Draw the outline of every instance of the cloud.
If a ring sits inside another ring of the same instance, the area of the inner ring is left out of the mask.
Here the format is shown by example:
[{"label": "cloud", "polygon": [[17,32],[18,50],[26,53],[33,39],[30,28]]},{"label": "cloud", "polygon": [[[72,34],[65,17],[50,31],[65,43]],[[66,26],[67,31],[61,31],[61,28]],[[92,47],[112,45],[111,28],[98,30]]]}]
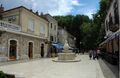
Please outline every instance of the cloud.
[{"label": "cloud", "polygon": [[77,0],[73,0],[71,3],[74,5],[80,6],[78,5],[80,5],[78,1]]},{"label": "cloud", "polygon": [[77,0],[73,0],[71,1],[72,5],[77,6],[85,6],[85,4],[81,3]]},{"label": "cloud", "polygon": [[25,0],[23,1],[27,4],[26,5],[32,6],[29,8],[35,9],[40,11],[38,12],[49,13],[52,15],[65,15],[70,13],[74,8],[74,6],[81,6],[83,5],[79,3],[78,0]]},{"label": "cloud", "polygon": [[35,9],[36,9],[38,5],[36,1],[34,0],[24,0],[24,3],[30,7],[30,8]]},{"label": "cloud", "polygon": [[92,14],[96,13],[92,11],[89,11],[83,14],[86,15],[91,19],[93,18]]},{"label": "cloud", "polygon": [[86,7],[82,7],[84,8],[80,8],[77,12],[77,13],[87,15],[90,19],[94,18],[91,16],[98,11],[97,10],[96,8],[88,7],[90,8]]},{"label": "cloud", "polygon": [[3,3],[3,6],[5,6],[5,9],[10,9],[18,6],[22,6],[20,5],[27,7],[29,9],[33,9],[33,11],[36,11],[46,13],[50,13],[52,16],[57,15],[61,15],[74,14],[72,15],[77,14],[83,14],[88,15],[91,19],[92,17],[91,13],[92,14],[95,13],[96,7],[96,6],[98,3],[98,1],[96,0],[90,0],[92,1],[86,0],[0,0],[0,3]]}]

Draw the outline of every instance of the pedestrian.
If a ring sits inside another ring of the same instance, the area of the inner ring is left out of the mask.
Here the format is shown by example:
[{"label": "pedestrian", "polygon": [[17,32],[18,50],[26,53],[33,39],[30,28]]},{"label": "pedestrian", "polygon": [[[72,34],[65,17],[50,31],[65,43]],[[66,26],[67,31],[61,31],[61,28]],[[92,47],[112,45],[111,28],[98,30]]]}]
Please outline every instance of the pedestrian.
[{"label": "pedestrian", "polygon": [[100,50],[98,49],[97,51],[96,58],[99,59],[100,55]]},{"label": "pedestrian", "polygon": [[93,50],[93,59],[94,61],[96,57],[96,53],[97,54],[95,50]]},{"label": "pedestrian", "polygon": [[92,50],[90,50],[89,53],[89,57],[91,60],[92,56]]}]

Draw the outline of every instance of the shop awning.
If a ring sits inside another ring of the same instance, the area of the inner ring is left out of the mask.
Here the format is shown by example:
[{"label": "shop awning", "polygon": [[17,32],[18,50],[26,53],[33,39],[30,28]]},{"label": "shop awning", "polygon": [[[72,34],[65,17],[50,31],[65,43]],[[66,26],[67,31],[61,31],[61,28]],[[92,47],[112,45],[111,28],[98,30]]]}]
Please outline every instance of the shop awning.
[{"label": "shop awning", "polygon": [[119,30],[113,34],[107,39],[100,44],[99,46],[101,46],[102,45],[115,38],[115,37],[120,35],[120,30]]},{"label": "shop awning", "polygon": [[61,43],[54,43],[51,45],[58,49],[63,49],[63,46],[65,46]]}]

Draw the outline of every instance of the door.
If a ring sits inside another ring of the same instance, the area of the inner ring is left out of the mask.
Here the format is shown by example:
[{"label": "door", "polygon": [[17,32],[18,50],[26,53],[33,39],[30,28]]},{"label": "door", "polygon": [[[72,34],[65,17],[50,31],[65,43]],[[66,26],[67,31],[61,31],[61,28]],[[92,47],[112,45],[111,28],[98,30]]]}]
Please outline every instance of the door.
[{"label": "door", "polygon": [[28,51],[28,55],[29,59],[32,59],[33,57],[33,43],[31,42],[29,42]]},{"label": "door", "polygon": [[12,60],[16,60],[17,48],[17,41],[13,40],[10,40],[10,45],[9,49],[10,47],[9,52],[9,59]]}]

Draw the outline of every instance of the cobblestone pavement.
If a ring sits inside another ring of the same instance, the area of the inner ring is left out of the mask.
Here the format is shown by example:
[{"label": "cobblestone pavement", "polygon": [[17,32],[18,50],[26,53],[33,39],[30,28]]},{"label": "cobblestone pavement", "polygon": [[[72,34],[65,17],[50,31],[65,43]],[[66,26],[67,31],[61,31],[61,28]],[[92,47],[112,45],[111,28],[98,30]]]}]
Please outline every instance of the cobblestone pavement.
[{"label": "cobblestone pavement", "polygon": [[4,65],[0,66],[0,70],[4,71],[5,73],[14,74],[17,76],[15,77],[24,78],[105,78],[103,74],[98,61],[96,60],[89,60],[89,59],[88,55],[79,55],[76,57],[81,59],[81,61],[79,62],[64,63],[58,62],[53,62],[52,59],[54,58],[45,58],[37,60],[26,62],[18,63],[14,64]]}]

